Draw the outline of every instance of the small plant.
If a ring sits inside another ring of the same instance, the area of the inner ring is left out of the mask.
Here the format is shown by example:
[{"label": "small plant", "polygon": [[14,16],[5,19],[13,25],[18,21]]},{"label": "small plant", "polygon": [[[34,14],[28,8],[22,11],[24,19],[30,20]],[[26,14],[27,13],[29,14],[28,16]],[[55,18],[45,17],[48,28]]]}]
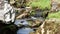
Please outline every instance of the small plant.
[{"label": "small plant", "polygon": [[34,13],[36,13],[33,9],[30,14],[32,16],[36,14]]}]

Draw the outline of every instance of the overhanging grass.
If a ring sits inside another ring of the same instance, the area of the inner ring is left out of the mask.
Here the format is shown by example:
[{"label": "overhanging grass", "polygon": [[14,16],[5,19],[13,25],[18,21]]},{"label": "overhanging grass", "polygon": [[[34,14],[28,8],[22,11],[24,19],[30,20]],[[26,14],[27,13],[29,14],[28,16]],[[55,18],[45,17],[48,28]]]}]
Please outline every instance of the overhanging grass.
[{"label": "overhanging grass", "polygon": [[60,19],[60,11],[55,13],[50,13],[47,18],[49,19],[50,18],[55,18]]}]

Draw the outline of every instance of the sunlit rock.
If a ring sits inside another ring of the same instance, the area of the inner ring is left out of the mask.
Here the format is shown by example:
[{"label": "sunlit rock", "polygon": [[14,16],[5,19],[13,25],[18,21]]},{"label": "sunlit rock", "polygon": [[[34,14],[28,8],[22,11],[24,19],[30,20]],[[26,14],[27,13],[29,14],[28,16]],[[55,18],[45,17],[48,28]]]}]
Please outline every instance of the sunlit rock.
[{"label": "sunlit rock", "polygon": [[39,26],[37,30],[36,28],[36,31],[33,33],[40,34],[60,34],[60,21],[59,23],[60,19],[50,18],[52,19],[46,19],[40,27]]},{"label": "sunlit rock", "polygon": [[51,11],[56,11],[60,10],[60,0],[51,0],[51,7],[52,5]]},{"label": "sunlit rock", "polygon": [[14,0],[10,0],[10,4],[14,4],[16,2]]}]

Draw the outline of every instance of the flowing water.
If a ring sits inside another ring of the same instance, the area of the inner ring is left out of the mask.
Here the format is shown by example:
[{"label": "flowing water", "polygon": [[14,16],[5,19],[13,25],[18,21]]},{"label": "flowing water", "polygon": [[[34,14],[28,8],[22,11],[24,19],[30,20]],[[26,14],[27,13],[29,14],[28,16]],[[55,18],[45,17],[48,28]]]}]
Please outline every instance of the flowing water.
[{"label": "flowing water", "polygon": [[17,31],[17,34],[30,34],[28,33],[33,32],[33,29],[29,28],[24,28],[24,27],[20,29]]},{"label": "flowing water", "polygon": [[[29,34],[30,32],[34,32],[34,31],[33,27],[32,29],[28,27],[27,29],[28,24],[27,20],[23,19],[21,20],[16,20],[15,24],[19,27],[22,25],[26,26],[25,27],[19,28],[17,32],[17,34]],[[42,20],[44,20],[44,18],[42,16],[42,11],[40,12],[35,12],[38,14],[33,15],[35,16],[30,18],[33,20],[37,19],[36,17],[40,17],[38,19]]]},{"label": "flowing water", "polygon": [[28,26],[28,22],[25,20],[16,20],[15,24],[19,27],[20,25],[18,24],[21,24],[25,26],[25,27],[19,28],[17,31],[17,34],[29,34],[30,32],[34,32],[34,30],[28,27],[28,29],[26,26]]}]

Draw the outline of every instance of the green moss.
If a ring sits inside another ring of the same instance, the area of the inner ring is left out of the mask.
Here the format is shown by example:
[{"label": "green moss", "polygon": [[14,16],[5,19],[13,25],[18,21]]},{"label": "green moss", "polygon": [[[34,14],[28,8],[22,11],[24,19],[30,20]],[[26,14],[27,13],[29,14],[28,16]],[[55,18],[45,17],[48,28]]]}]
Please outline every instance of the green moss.
[{"label": "green moss", "polygon": [[47,18],[56,18],[60,19],[60,11],[55,13],[50,13]]},{"label": "green moss", "polygon": [[28,5],[34,7],[39,7],[41,9],[46,9],[46,8],[50,9],[51,5],[50,7],[50,0],[36,0],[38,1],[34,0],[30,2],[29,1]]},{"label": "green moss", "polygon": [[30,14],[30,15],[34,16],[32,15],[36,15],[34,14],[36,13],[33,9]]}]

